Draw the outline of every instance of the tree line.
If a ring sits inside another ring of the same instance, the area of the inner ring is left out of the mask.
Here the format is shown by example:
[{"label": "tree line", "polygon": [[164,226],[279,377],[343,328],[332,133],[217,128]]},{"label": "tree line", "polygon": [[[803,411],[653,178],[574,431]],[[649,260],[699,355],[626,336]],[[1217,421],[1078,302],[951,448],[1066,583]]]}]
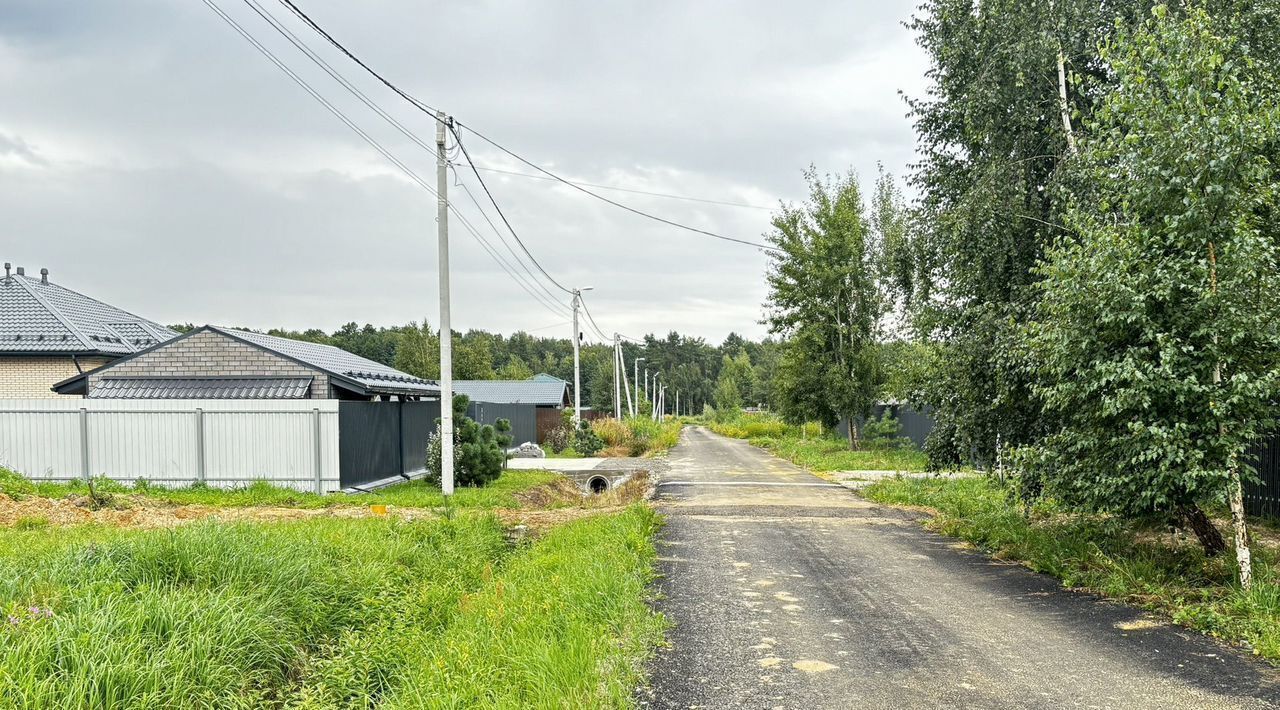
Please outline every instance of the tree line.
[{"label": "tree line", "polygon": [[[928,94],[908,100],[921,158],[907,177],[916,199],[905,205],[891,178],[882,174],[867,202],[853,176],[821,178],[810,170],[810,199],[774,216],[767,321],[782,343],[776,386],[783,411],[794,418],[862,415],[891,380],[938,420],[927,451],[937,465],[1011,466],[1024,500],[1046,497],[1080,510],[1177,519],[1194,531],[1209,555],[1227,546],[1204,511],[1220,504],[1232,510],[1242,582],[1249,584],[1249,561],[1241,482],[1255,475],[1247,451],[1261,437],[1274,432],[1280,389],[1280,66],[1280,5],[1231,0],[1163,4],[1114,0],[1001,1],[927,0],[908,23],[930,59]],[[895,337],[912,348],[895,366],[881,356]]]},{"label": "tree line", "polygon": [[[718,345],[710,345],[705,339],[670,331],[664,338],[649,334],[641,341],[622,344],[627,376],[631,380],[635,359],[644,358],[639,369],[642,384],[646,367],[651,377],[658,372],[668,389],[667,412],[674,413],[675,391],[679,389],[681,412],[697,414],[715,401],[715,388],[723,373],[734,378],[736,395],[733,406],[768,406],[776,400],[772,386],[777,366],[778,341],[769,337],[757,342],[732,332]],[[453,333],[453,378],[469,380],[524,380],[543,372],[573,383],[573,352],[570,338],[540,337],[523,331],[507,335],[475,329]],[[436,380],[439,376],[439,332],[425,321],[395,326],[349,323],[331,332],[316,328],[303,330],[271,329],[262,332],[277,336],[330,345],[422,378]],[[612,413],[614,396],[613,345],[583,343],[580,351],[583,406]],[[184,333],[194,328],[192,324],[170,326]]]}]

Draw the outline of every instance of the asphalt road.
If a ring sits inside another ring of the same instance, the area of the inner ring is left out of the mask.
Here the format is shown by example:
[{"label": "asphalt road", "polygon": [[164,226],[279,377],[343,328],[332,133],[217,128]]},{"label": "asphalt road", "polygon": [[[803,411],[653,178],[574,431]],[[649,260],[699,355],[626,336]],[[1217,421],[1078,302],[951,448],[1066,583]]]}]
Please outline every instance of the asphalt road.
[{"label": "asphalt road", "polygon": [[640,691],[640,703],[657,708],[1197,708],[1280,707],[1280,673],[1198,634],[1155,621],[1134,609],[1064,590],[1051,578],[962,549],[955,541],[924,531],[913,514],[877,506],[744,443],[695,428],[686,430],[659,482],[658,502],[667,519],[659,549],[662,571],[660,608],[674,624],[666,647],[653,662],[650,687]]}]

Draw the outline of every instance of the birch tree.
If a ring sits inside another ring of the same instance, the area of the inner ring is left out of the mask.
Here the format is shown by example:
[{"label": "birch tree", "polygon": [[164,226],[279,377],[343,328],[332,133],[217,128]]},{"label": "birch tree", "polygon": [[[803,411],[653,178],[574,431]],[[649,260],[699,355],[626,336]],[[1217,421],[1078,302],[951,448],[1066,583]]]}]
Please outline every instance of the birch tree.
[{"label": "birch tree", "polygon": [[1057,428],[1019,454],[1029,482],[1069,504],[1130,515],[1170,513],[1184,519],[1211,556],[1225,549],[1225,541],[1203,511],[1206,503],[1227,503],[1231,510],[1241,583],[1249,586],[1251,565],[1241,492],[1241,479],[1254,475],[1244,452],[1274,425],[1280,385],[1280,245],[1275,222],[1280,114],[1246,45],[1219,33],[1207,12],[1194,8],[1177,18],[1161,5],[1135,30],[1120,29],[1102,53],[1117,83],[1091,121],[1071,173],[1080,187],[1064,218],[1072,234],[1058,240],[1040,270],[1039,305],[1025,336],[1035,391]]}]

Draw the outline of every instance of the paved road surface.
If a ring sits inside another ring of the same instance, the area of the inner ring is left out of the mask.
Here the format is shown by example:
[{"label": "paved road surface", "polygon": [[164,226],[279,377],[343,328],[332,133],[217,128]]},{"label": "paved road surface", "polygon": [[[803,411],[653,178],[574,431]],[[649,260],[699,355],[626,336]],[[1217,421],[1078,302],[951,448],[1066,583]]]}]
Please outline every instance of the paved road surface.
[{"label": "paved road surface", "polygon": [[1052,579],[960,549],[953,541],[922,530],[911,514],[879,507],[746,444],[696,428],[686,430],[659,485],[659,508],[669,517],[660,546],[662,609],[674,623],[669,645],[653,663],[650,688],[641,692],[641,702],[657,708],[1026,708],[1201,708],[1280,707],[1277,672],[1194,633],[1149,621],[1134,609],[1063,591]]}]

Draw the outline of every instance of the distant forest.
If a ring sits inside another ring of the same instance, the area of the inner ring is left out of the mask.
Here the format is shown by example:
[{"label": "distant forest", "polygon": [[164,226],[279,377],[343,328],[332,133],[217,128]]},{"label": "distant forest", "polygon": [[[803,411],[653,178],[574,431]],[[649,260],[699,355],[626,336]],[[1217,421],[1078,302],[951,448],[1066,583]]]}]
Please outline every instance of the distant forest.
[{"label": "distant forest", "polygon": [[[642,343],[623,343],[628,380],[632,377],[634,359],[644,357],[640,371],[659,372],[668,389],[668,411],[675,406],[675,391],[679,389],[681,412],[701,413],[704,405],[714,402],[714,388],[727,358],[733,364],[744,404],[768,406],[776,398],[772,388],[778,361],[778,343],[769,337],[757,343],[732,332],[719,346],[672,331],[663,338],[648,334]],[[572,344],[568,338],[540,337],[521,331],[508,336],[480,330],[454,333],[453,367],[455,379],[525,379],[542,372],[573,382]],[[425,379],[439,378],[438,337],[431,325],[412,322],[402,326],[383,327],[352,322],[331,333],[315,328],[302,331],[270,329],[267,334],[332,345]],[[612,411],[614,391],[612,345],[584,344],[581,350],[583,407]],[[194,328],[193,324],[169,326],[183,333]]]}]

